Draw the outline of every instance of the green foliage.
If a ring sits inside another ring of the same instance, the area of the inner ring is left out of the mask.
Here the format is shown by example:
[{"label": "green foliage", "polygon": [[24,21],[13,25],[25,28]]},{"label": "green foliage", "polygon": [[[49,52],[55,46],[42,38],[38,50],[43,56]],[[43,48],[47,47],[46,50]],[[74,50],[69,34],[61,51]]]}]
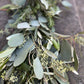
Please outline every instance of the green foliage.
[{"label": "green foliage", "polygon": [[[11,4],[4,6],[0,9],[6,9],[12,12],[13,14],[11,17],[11,19],[9,19],[7,24],[5,27],[6,29],[10,28],[15,29],[14,34],[7,37],[8,43],[8,47],[5,51],[1,51],[0,56],[0,75],[4,80],[8,80],[8,83],[11,84],[16,84],[14,83],[21,84],[43,84],[41,83],[50,84],[59,84],[57,83],[64,84],[69,84],[69,81],[67,76],[67,72],[70,71],[74,72],[74,73],[78,74],[76,70],[78,69],[78,64],[79,64],[77,56],[75,52],[75,50],[72,46],[67,40],[68,39],[72,38],[79,43],[83,45],[84,42],[82,37],[74,36],[73,37],[69,35],[63,35],[55,32],[54,23],[54,17],[58,17],[62,10],[58,4],[61,4],[66,7],[71,7],[71,5],[70,3],[66,1],[56,0],[11,0]],[[69,64],[74,64],[74,66],[72,66]]]}]

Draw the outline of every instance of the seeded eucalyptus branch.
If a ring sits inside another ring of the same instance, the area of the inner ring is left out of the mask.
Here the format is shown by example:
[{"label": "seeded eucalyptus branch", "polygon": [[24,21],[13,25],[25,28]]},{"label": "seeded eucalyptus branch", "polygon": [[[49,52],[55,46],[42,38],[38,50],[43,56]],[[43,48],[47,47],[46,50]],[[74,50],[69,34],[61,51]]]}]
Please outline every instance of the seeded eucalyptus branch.
[{"label": "seeded eucalyptus branch", "polygon": [[[9,17],[12,18],[8,20],[8,22],[5,27],[7,29],[12,28],[10,29],[15,29],[14,34],[11,35],[6,38],[8,42],[7,47],[3,49],[5,50],[0,52],[0,77],[5,81],[10,84],[60,84],[69,84],[69,82],[67,72],[70,71],[71,71],[77,75],[78,75],[77,69],[79,64],[77,55],[73,46],[73,41],[76,42],[77,42],[83,45],[84,43],[84,42],[83,38],[79,36],[80,34],[81,33],[72,36],[70,35],[63,35],[55,32],[54,22],[54,18],[59,16],[63,10],[62,11],[59,5],[59,4],[67,8],[72,6],[68,1],[62,0],[11,0],[11,4],[6,5],[1,8],[1,10],[5,9],[10,13],[11,11],[12,15]],[[72,43],[68,42],[71,41],[72,41]]]}]

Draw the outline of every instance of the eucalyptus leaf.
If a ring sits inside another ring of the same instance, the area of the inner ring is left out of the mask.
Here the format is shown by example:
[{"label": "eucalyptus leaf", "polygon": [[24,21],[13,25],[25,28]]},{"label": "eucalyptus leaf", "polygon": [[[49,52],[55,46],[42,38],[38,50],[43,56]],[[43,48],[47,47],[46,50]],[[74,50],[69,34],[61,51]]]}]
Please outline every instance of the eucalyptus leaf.
[{"label": "eucalyptus leaf", "polygon": [[16,48],[7,48],[6,50],[0,53],[0,58],[2,58],[6,57],[10,55],[14,52]]},{"label": "eucalyptus leaf", "polygon": [[34,58],[33,65],[34,71],[36,78],[40,79],[38,80],[42,79],[44,74],[43,73],[43,69],[40,61],[38,57],[35,59]]},{"label": "eucalyptus leaf", "polygon": [[21,45],[22,44],[23,44],[24,39],[24,35],[21,33],[16,33],[18,34],[14,34],[12,35],[7,37],[8,43],[9,46],[12,47],[16,47]]},{"label": "eucalyptus leaf", "polygon": [[16,5],[17,6],[23,6],[26,2],[26,0],[11,0],[12,4]]},{"label": "eucalyptus leaf", "polygon": [[38,20],[31,20],[30,23],[31,26],[35,27],[39,27],[40,25]]},{"label": "eucalyptus leaf", "polygon": [[42,23],[47,23],[48,22],[46,18],[42,16],[39,16],[38,19],[39,22]]},{"label": "eucalyptus leaf", "polygon": [[[16,67],[20,65],[24,62],[26,58],[28,53],[35,48],[33,41],[30,39],[24,44],[24,46],[18,49],[17,49],[16,53],[16,57],[14,61],[14,65],[13,63],[14,67]],[[32,47],[33,47],[33,48],[32,49]]]},{"label": "eucalyptus leaf", "polygon": [[18,23],[17,28],[19,29],[30,28],[31,28],[29,24],[30,23],[24,22],[22,23]]},{"label": "eucalyptus leaf", "polygon": [[66,7],[71,7],[72,5],[72,4],[65,0],[63,2],[62,0],[62,5]]}]

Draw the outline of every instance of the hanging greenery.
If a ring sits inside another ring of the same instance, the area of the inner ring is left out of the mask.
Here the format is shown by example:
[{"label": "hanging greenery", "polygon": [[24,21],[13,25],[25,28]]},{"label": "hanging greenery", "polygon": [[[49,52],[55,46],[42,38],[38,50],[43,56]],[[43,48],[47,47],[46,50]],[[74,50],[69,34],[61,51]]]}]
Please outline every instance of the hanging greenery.
[{"label": "hanging greenery", "polygon": [[69,84],[69,82],[67,74],[68,71],[71,71],[77,75],[78,75],[77,71],[79,62],[78,63],[78,58],[75,52],[75,50],[73,46],[72,46],[74,42],[77,42],[83,45],[84,45],[84,40],[77,34],[72,36],[70,35],[65,35],[59,34],[55,32],[54,23],[54,18],[58,19],[57,18],[59,15],[63,10],[61,10],[60,5],[65,7],[67,8],[72,6],[68,1],[62,0],[11,0],[11,4],[6,5],[1,8],[3,10],[7,10],[9,14],[11,13],[10,19],[9,19],[7,24],[4,28],[9,29],[10,28],[15,29],[14,33],[6,38],[8,41],[7,47],[3,49],[5,51],[1,51],[0,54],[0,77],[9,84],[60,84]]}]

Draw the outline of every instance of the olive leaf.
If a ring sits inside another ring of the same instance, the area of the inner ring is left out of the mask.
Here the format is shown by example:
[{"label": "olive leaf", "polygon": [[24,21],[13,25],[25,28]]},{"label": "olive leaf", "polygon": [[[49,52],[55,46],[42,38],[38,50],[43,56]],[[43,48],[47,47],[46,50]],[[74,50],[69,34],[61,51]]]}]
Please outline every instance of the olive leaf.
[{"label": "olive leaf", "polygon": [[44,47],[42,46],[43,51],[49,56],[55,59],[58,57],[55,55],[55,54],[48,50]]},{"label": "olive leaf", "polygon": [[16,48],[7,48],[5,51],[1,52],[0,53],[0,59],[6,57],[10,55],[14,52]]},{"label": "olive leaf", "polygon": [[16,33],[18,34],[14,34],[10,36],[9,35],[6,39],[8,40],[8,45],[11,47],[16,47],[21,45],[22,44],[23,44],[24,39],[24,35],[21,33]]},{"label": "olive leaf", "polygon": [[44,72],[43,74],[43,69],[40,61],[38,57],[35,59],[34,58],[33,65],[34,71],[36,78],[40,79],[39,80],[43,78]]},{"label": "olive leaf", "polygon": [[73,62],[73,49],[71,45],[70,45],[68,41],[64,40],[62,40],[61,44],[60,55],[59,53],[58,59],[63,61],[66,62]]},{"label": "olive leaf", "polygon": [[71,7],[72,5],[72,4],[65,0],[63,2],[62,0],[62,5],[66,7]]},{"label": "olive leaf", "polygon": [[39,27],[40,25],[38,20],[31,20],[30,23],[30,25],[35,27]]},{"label": "olive leaf", "polygon": [[22,64],[25,60],[27,56],[27,54],[35,48],[33,41],[31,39],[27,39],[29,40],[24,44],[24,46],[18,49],[17,49],[16,53],[16,57],[14,61],[14,64],[12,64],[16,67]]},{"label": "olive leaf", "polygon": [[11,0],[12,4],[16,5],[17,6],[23,6],[26,2],[26,0]]},{"label": "olive leaf", "polygon": [[39,16],[38,19],[39,22],[42,23],[47,23],[48,22],[46,18],[42,16]]},{"label": "olive leaf", "polygon": [[19,7],[12,4],[8,4],[6,5],[1,7],[0,9],[9,9],[12,10],[20,8]]},{"label": "olive leaf", "polygon": [[31,28],[29,24],[30,23],[24,22],[22,23],[18,23],[17,28],[19,29],[30,28]]},{"label": "olive leaf", "polygon": [[65,73],[62,74],[62,75],[67,81],[63,81],[60,76],[59,78],[56,74],[56,76],[53,76],[58,80],[60,84],[71,84],[68,82],[68,78],[66,71]]},{"label": "olive leaf", "polygon": [[73,53],[74,53],[74,66],[75,70],[78,70],[79,63],[78,56],[76,54],[75,49]]}]

